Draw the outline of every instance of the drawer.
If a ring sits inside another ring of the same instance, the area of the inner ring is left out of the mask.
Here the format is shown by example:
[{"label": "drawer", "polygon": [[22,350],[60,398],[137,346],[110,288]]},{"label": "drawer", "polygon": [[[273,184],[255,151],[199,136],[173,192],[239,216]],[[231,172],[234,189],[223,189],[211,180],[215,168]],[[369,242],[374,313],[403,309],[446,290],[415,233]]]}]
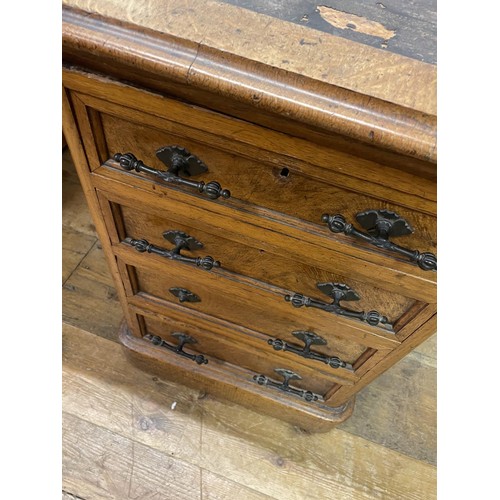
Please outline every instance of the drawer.
[{"label": "drawer", "polygon": [[[161,147],[175,145],[187,149],[206,164],[208,171],[191,180],[208,182],[215,180],[231,192],[231,199],[215,202],[277,220],[301,229],[313,231],[342,245],[347,253],[352,249],[387,256],[394,266],[406,264],[407,259],[350,236],[332,233],[322,219],[323,214],[342,214],[348,222],[361,229],[356,220],[356,215],[367,210],[386,210],[395,212],[407,220],[414,229],[413,234],[397,238],[395,242],[412,250],[436,253],[436,237],[435,196],[433,183],[423,180],[418,182],[409,174],[319,146],[316,154],[311,150],[312,144],[278,133],[194,107],[165,100],[177,113],[168,114],[168,105],[163,113],[160,109],[155,116],[125,107],[91,98],[92,105],[94,134],[100,140],[89,143],[88,148],[99,148],[89,157],[94,159],[93,170],[116,153],[130,152],[146,164],[161,171],[167,168],[154,154]],[[169,190],[178,190],[194,197],[204,196],[194,190],[158,182],[151,175],[135,173],[131,175],[155,183],[155,192],[168,196]],[[132,182],[114,161],[111,166],[122,172],[124,182]],[[290,144],[290,151],[283,151],[283,144]]]},{"label": "drawer", "polygon": [[[282,299],[287,295],[292,296],[296,293],[319,300],[327,304],[333,302],[332,298],[322,293],[317,285],[326,282],[342,283],[347,285],[359,295],[360,301],[340,302],[343,306],[357,312],[374,310],[386,317],[393,326],[392,331],[399,335],[404,335],[405,326],[425,307],[424,303],[394,292],[373,286],[363,281],[347,276],[337,269],[335,259],[330,259],[325,269],[308,265],[296,260],[273,253],[272,249],[251,246],[219,235],[227,234],[215,225],[199,224],[194,217],[188,225],[177,213],[172,214],[153,206],[148,208],[149,212],[126,199],[121,199],[119,203],[108,198],[119,199],[110,195],[101,194],[102,205],[108,208],[108,223],[111,227],[114,246],[119,246],[128,239],[143,240],[159,248],[171,249],[175,246],[163,237],[164,233],[170,231],[180,231],[201,243],[203,247],[198,249],[181,251],[181,255],[193,258],[201,258],[208,255],[221,262],[221,269],[229,271],[232,280],[244,280],[248,277],[268,285],[274,290],[281,289]],[[165,269],[165,275],[170,274]],[[155,213],[162,213],[161,217]]]},{"label": "drawer", "polygon": [[[156,158],[155,151],[163,146],[178,145],[199,158],[208,166],[208,172],[197,176],[196,180],[208,182],[215,180],[231,191],[231,197],[237,202],[265,208],[271,211],[290,216],[318,226],[321,222],[323,214],[342,214],[350,222],[356,224],[356,214],[370,209],[375,210],[383,209],[392,210],[408,220],[416,229],[415,233],[402,239],[407,246],[428,252],[436,253],[436,224],[434,218],[348,189],[341,185],[335,184],[336,179],[326,171],[323,177],[317,178],[307,175],[307,165],[289,161],[265,161],[259,157],[259,151],[254,152],[258,160],[247,157],[243,151],[239,154],[235,154],[234,144],[228,141],[215,147],[209,136],[196,141],[190,134],[182,135],[176,130],[169,133],[104,114],[102,120],[107,147],[111,154],[131,152],[149,166],[166,171],[166,166]],[[353,239],[352,244],[356,246],[364,244]],[[192,190],[194,196],[202,196]],[[327,233],[325,224],[322,229]],[[191,194],[189,189],[184,190]]]},{"label": "drawer", "polygon": [[[298,358],[278,353],[271,348],[254,349],[252,343],[236,341],[235,330],[229,330],[213,323],[198,321],[196,317],[179,313],[172,315],[165,311],[168,315],[160,314],[148,309],[132,307],[143,326],[145,339],[152,341],[150,336],[158,336],[171,347],[178,347],[181,338],[172,333],[181,333],[189,336],[195,343],[187,342],[181,347],[184,352],[191,355],[201,355],[209,362],[205,364],[229,364],[249,370],[256,375],[261,374],[273,379],[280,379],[274,369],[288,369],[300,375],[301,379],[293,383],[298,387],[319,394],[323,397],[338,385],[353,385],[353,374],[345,370],[331,368],[329,374],[315,366],[297,362]],[[261,338],[256,337],[252,340],[263,342]],[[198,364],[203,365],[205,361],[199,360]],[[162,349],[173,350],[161,346],[157,347]],[[208,324],[210,329],[204,328]]]},{"label": "drawer", "polygon": [[[372,287],[363,282],[347,278],[340,273],[322,269],[278,256],[266,250],[245,245],[220,236],[216,227],[200,227],[193,223],[188,225],[179,223],[175,215],[161,218],[134,208],[120,205],[124,231],[122,241],[127,238],[144,239],[157,246],[170,248],[174,246],[161,235],[168,230],[178,230],[194,237],[203,244],[203,248],[190,251],[186,254],[199,257],[209,254],[221,262],[222,267],[234,273],[253,278],[287,290],[300,290],[302,294],[317,296],[320,292],[315,284],[325,282],[347,283],[363,298],[362,302],[365,306],[379,311],[390,319],[391,323],[395,323],[411,308],[418,302],[398,294]],[[351,305],[354,310],[361,310],[362,306],[354,301]],[[328,297],[322,297],[327,301]]]}]

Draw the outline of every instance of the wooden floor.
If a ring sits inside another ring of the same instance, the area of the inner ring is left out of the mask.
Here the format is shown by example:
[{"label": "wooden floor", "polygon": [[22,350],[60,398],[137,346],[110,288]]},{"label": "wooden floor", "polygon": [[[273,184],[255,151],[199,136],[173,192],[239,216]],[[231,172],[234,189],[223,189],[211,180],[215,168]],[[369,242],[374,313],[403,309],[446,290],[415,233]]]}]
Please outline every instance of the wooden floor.
[{"label": "wooden floor", "polygon": [[253,500],[260,499],[296,500],[309,499],[361,499],[428,500],[436,498],[436,341],[434,336],[359,394],[353,416],[342,425],[326,434],[309,435],[282,422],[218,400],[208,395],[146,374],[128,364],[115,336],[121,317],[116,294],[68,151],[63,154],[63,358],[63,499],[156,499],[160,500],[203,499]]}]

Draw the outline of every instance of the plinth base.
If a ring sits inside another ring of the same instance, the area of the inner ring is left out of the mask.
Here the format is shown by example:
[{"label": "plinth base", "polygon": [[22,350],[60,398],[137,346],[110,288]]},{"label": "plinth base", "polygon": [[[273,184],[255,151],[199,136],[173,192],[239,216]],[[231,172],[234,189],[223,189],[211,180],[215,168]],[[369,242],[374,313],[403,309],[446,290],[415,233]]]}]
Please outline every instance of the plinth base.
[{"label": "plinth base", "polygon": [[261,386],[253,381],[253,372],[224,362],[212,360],[208,364],[198,365],[191,360],[156,346],[147,341],[133,336],[124,322],[120,325],[119,338],[130,360],[138,367],[157,376],[171,380],[196,389],[202,390],[219,398],[237,403],[256,412],[280,419],[309,432],[325,432],[346,420],[352,414],[354,406],[354,398],[339,407],[330,407],[317,402],[309,403],[290,394],[274,389]]}]

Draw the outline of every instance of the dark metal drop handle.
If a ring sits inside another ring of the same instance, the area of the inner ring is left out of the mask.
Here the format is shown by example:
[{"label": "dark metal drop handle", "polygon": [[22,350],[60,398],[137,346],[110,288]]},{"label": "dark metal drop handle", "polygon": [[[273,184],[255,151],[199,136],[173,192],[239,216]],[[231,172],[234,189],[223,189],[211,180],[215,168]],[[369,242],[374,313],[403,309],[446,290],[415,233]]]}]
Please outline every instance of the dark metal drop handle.
[{"label": "dark metal drop handle", "polygon": [[197,173],[203,172],[207,170],[203,163],[197,158],[186,150],[176,146],[166,148],[162,148],[157,151],[157,155],[163,162],[165,157],[165,152],[168,151],[168,159],[170,160],[166,171],[159,170],[146,165],[135,157],[132,153],[121,154],[117,153],[113,156],[114,160],[118,162],[122,168],[128,171],[134,170],[140,173],[146,173],[154,176],[165,182],[189,187],[194,189],[212,199],[216,199],[221,197],[226,199],[230,197],[230,191],[226,189],[222,189],[221,185],[216,181],[211,181],[207,183],[203,181],[194,181],[183,178],[178,175],[182,170],[187,175],[195,175],[190,172],[190,164],[194,164],[199,167]]},{"label": "dark metal drop handle", "polygon": [[372,326],[378,326],[379,323],[388,324],[388,318],[375,311],[366,312],[362,311],[360,312],[348,309],[334,303],[327,303],[296,293],[291,296],[289,295],[285,295],[285,300],[292,303],[293,306],[299,308],[303,306],[317,308],[337,315],[351,318],[366,322]]},{"label": "dark metal drop handle", "polygon": [[392,326],[387,317],[374,310],[368,312],[351,310],[340,305],[340,301],[345,300],[359,300],[359,296],[351,289],[347,285],[339,283],[318,283],[317,286],[321,291],[332,298],[333,302],[327,303],[296,293],[292,295],[286,295],[285,300],[297,308],[304,307],[311,307],[323,310],[337,315],[355,319],[367,323],[372,326],[385,325],[388,329],[392,331]]},{"label": "dark metal drop handle", "polygon": [[335,356],[328,356],[324,354],[318,353],[310,350],[311,345],[325,345],[327,344],[326,340],[312,332],[302,331],[296,331],[291,334],[305,343],[304,348],[288,343],[281,339],[269,339],[268,344],[278,351],[287,351],[293,353],[302,357],[322,362],[335,369],[342,368],[353,371],[352,365]]},{"label": "dark metal drop handle", "polygon": [[284,382],[278,382],[269,378],[262,374],[253,376],[253,378],[259,385],[263,385],[275,388],[284,392],[293,394],[309,402],[323,400],[322,396],[314,393],[312,391],[304,390],[290,386],[289,381],[293,379],[301,379],[302,377],[290,370],[278,368],[273,370],[284,378]]},{"label": "dark metal drop handle", "polygon": [[327,224],[330,230],[334,233],[342,233],[353,236],[380,248],[394,252],[406,257],[425,271],[433,270],[437,271],[437,257],[432,253],[409,249],[398,245],[389,240],[389,237],[394,237],[406,235],[413,233],[413,230],[407,221],[394,212],[386,210],[369,210],[357,214],[356,219],[368,232],[362,232],[357,229],[351,224],[347,223],[346,218],[340,214],[331,215],[325,214],[322,215],[322,221]]},{"label": "dark metal drop handle", "polygon": [[[179,231],[168,231],[163,234],[165,238],[175,244],[175,247],[171,250],[156,246],[143,239],[134,239],[129,237],[124,240],[124,242],[134,247],[139,252],[144,252],[153,253],[172,260],[176,260],[181,262],[199,267],[206,270],[210,270],[215,267],[220,267],[220,262],[215,260],[212,256],[198,257],[188,257],[179,253],[184,249],[191,249],[203,247],[201,244],[188,235]],[[198,243],[196,247],[192,242]]]},{"label": "dark metal drop handle", "polygon": [[171,335],[177,338],[179,343],[176,345],[172,345],[167,343],[160,337],[156,335],[146,334],[143,338],[150,341],[155,345],[165,348],[177,354],[192,360],[199,364],[199,365],[208,363],[208,360],[202,355],[189,354],[183,350],[184,344],[193,344],[197,342],[194,338],[184,333],[179,332],[175,332]]}]

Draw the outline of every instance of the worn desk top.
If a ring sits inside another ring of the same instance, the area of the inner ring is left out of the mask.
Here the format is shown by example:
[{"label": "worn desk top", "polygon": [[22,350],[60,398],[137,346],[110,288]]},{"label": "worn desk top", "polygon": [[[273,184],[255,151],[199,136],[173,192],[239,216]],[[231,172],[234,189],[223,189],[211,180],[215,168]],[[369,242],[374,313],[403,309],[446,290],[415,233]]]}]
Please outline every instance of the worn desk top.
[{"label": "worn desk top", "polygon": [[432,64],[436,64],[437,54],[436,40],[437,28],[436,16],[437,0],[328,0],[321,2],[317,0],[221,0],[227,3],[323,32]]},{"label": "worn desk top", "polygon": [[[258,105],[285,109],[292,100],[300,105],[303,115],[311,115],[308,124],[326,126],[332,120],[331,130],[338,130],[340,120],[346,123],[341,133],[425,160],[436,161],[436,66],[418,59],[435,61],[435,20],[432,13],[432,0],[427,0],[426,19],[417,19],[427,45],[425,50],[410,41],[415,31],[404,37],[401,33],[406,19],[422,17],[417,11],[403,15],[387,1],[375,3],[377,15],[384,10],[388,20],[384,25],[381,15],[375,20],[360,16],[360,2],[327,2],[315,7],[310,0],[228,0],[224,2],[209,0],[63,0],[66,12],[83,12],[85,16],[69,20],[62,39],[75,44],[74,39],[91,38],[95,48],[118,51],[124,39],[132,46],[142,42],[141,51],[159,71],[166,50],[163,46],[165,37],[181,41],[179,46],[172,50],[168,65],[175,58],[179,59],[178,69],[190,84],[206,83],[209,73],[216,70],[224,74],[222,87],[214,83],[210,91],[235,92],[234,83],[239,85],[239,100],[258,98]],[[86,24],[96,15],[101,19],[110,20],[136,27],[136,32],[123,35],[124,29],[110,30],[106,23],[101,23],[99,39],[75,32],[89,30]],[[251,72],[243,68],[241,61],[258,64],[250,83],[243,80]],[[340,3],[345,12],[351,4],[352,12],[340,16]],[[259,68],[275,69],[275,75]],[[367,14],[375,12],[372,6],[366,9]],[[253,94],[244,94],[251,86]],[[137,41],[144,35],[146,42]]]}]

